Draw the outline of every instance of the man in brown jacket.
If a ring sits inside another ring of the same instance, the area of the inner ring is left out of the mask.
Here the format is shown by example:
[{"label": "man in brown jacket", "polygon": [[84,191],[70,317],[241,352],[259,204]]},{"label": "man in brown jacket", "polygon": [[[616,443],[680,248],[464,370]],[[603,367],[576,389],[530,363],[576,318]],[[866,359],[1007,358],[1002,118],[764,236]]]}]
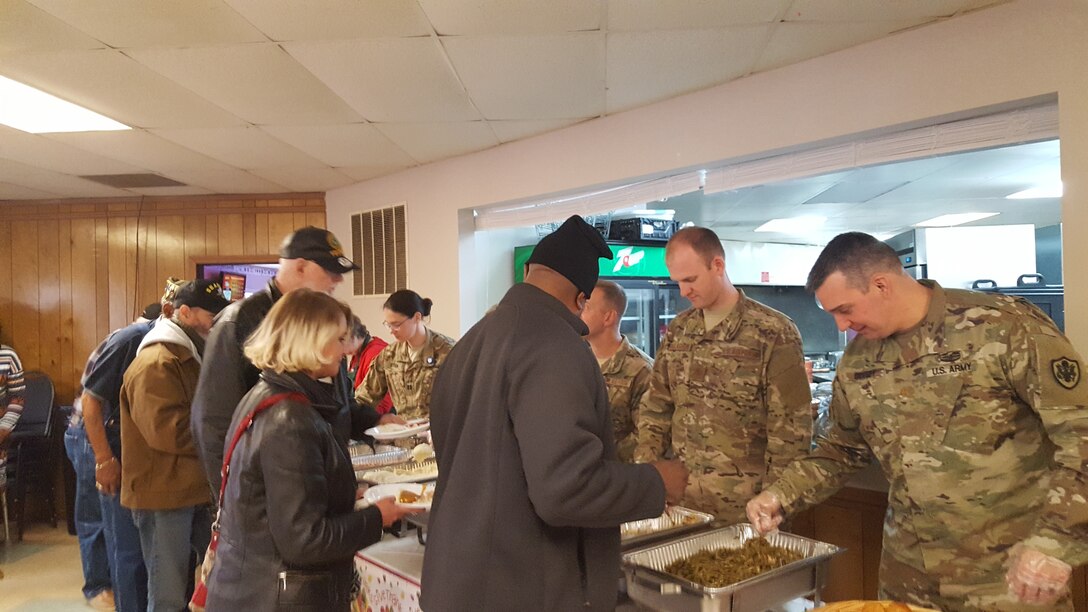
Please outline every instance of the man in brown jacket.
[{"label": "man in brown jacket", "polygon": [[190,562],[190,552],[195,551],[198,559],[203,555],[210,537],[209,487],[202,465],[193,441],[190,426],[190,410],[200,371],[204,342],[212,326],[214,316],[228,305],[215,281],[197,280],[184,285],[173,302],[174,314],[170,319],[163,319],[145,336],[131,365],[125,373],[120,398],[122,455],[121,504],[132,511],[139,534],[148,577],[148,610],[184,610],[190,597],[186,590],[194,569]]}]

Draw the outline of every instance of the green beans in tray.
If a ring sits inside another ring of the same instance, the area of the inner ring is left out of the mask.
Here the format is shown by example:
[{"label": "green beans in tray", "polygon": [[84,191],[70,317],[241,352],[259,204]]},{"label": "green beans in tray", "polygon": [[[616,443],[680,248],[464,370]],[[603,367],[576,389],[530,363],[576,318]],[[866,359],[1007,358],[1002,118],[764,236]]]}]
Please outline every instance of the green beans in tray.
[{"label": "green beans in tray", "polygon": [[706,587],[717,588],[737,583],[783,566],[803,558],[803,554],[781,547],[772,545],[762,538],[749,539],[741,548],[704,549],[692,556],[675,561],[665,567],[665,572]]}]

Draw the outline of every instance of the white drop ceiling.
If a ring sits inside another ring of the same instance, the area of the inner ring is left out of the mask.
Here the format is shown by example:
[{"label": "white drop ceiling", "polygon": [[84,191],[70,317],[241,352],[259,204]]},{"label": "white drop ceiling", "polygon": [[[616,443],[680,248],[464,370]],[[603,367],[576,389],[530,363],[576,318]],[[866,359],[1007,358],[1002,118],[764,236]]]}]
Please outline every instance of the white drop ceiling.
[{"label": "white drop ceiling", "polygon": [[[323,191],[438,160],[479,150],[719,84],[997,4],[1005,0],[583,0],[191,0],[176,2],[137,0],[0,0],[0,74],[85,106],[133,127],[133,131],[34,135],[0,127],[0,200],[226,193],[266,193]],[[79,177],[86,175],[150,172],[187,184],[182,187],[116,189]],[[841,194],[859,199],[877,186],[840,187],[859,191]]]}]

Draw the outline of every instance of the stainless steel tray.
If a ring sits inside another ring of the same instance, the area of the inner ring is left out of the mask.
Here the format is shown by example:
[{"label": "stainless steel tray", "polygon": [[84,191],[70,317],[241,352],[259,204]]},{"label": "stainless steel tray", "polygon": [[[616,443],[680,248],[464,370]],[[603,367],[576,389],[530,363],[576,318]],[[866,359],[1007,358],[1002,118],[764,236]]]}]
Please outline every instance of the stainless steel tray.
[{"label": "stainless steel tray", "polygon": [[654,610],[704,612],[741,612],[765,610],[802,596],[812,597],[819,605],[819,594],[826,581],[826,566],[832,556],[842,551],[840,547],[781,532],[766,536],[770,544],[801,553],[804,558],[777,569],[734,584],[716,588],[703,586],[665,573],[664,568],[674,561],[688,557],[704,549],[738,548],[750,539],[759,537],[750,524],[742,523],[675,539],[650,547],[624,554],[622,558],[629,596],[638,603]]},{"label": "stainless steel tray", "polygon": [[356,468],[356,480],[376,484],[412,483],[429,481],[437,479],[437,462],[435,458],[428,458],[421,462],[411,461],[395,465],[360,470]]},{"label": "stainless steel tray", "polygon": [[654,518],[628,522],[620,525],[621,541],[621,546],[625,551],[664,538],[671,538],[682,534],[701,529],[714,520],[714,516],[709,514],[677,506],[669,506],[661,516]]}]

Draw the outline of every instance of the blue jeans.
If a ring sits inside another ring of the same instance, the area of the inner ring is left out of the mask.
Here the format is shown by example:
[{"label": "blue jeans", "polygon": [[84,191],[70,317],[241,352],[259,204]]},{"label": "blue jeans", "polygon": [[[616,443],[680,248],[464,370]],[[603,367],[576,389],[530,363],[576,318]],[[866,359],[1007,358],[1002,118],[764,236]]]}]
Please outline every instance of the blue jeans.
[{"label": "blue jeans", "polygon": [[[142,554],[139,533],[135,525],[131,512],[120,505],[120,495],[107,495],[99,492],[109,554],[115,601],[118,612],[145,612],[147,607],[147,574]],[[120,458],[119,430],[111,429],[107,423],[107,437],[115,456]]]},{"label": "blue jeans", "polygon": [[167,510],[132,510],[138,530],[148,575],[148,612],[175,612],[186,609],[192,593],[192,583],[196,564],[201,562],[210,540],[211,518],[209,508],[204,505]]},{"label": "blue jeans", "polygon": [[102,517],[101,506],[95,484],[95,462],[93,450],[90,446],[83,425],[79,423],[66,429],[64,438],[67,454],[73,466],[76,477],[76,490],[74,502],[74,521],[78,539],[84,579],[82,590],[84,597],[90,600],[102,591],[111,588],[110,565],[106,542],[105,528]]}]

